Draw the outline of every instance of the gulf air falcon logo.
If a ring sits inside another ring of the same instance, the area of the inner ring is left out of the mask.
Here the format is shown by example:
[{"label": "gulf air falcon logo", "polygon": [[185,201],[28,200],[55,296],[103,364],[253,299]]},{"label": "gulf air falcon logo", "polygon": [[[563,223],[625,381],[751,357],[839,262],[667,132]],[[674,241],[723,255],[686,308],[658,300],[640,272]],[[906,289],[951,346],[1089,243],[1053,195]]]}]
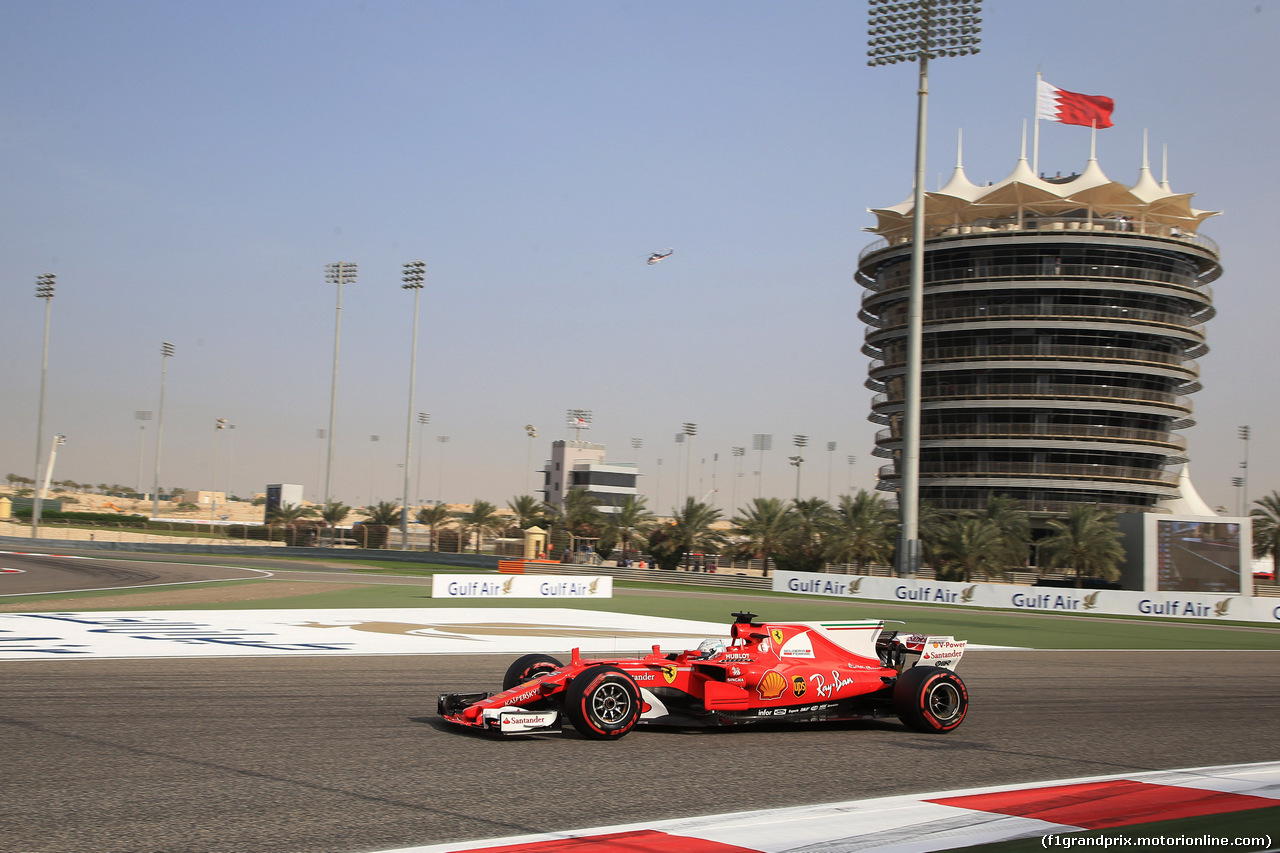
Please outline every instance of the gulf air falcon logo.
[{"label": "gulf air falcon logo", "polygon": [[668,684],[674,683],[678,673],[678,667],[674,665],[661,666],[662,673],[665,680]]},{"label": "gulf air falcon logo", "polygon": [[784,642],[785,635],[782,629],[778,628],[775,628],[770,630],[770,635],[776,645],[780,645]]}]

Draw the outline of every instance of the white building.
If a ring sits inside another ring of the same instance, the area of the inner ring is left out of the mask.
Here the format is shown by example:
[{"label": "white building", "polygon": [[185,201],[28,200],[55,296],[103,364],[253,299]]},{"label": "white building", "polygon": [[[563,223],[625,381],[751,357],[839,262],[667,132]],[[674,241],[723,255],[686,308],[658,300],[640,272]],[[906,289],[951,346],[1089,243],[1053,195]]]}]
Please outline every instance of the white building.
[{"label": "white building", "polygon": [[563,504],[566,493],[573,489],[583,489],[596,498],[598,508],[604,512],[614,512],[626,497],[637,495],[638,469],[636,463],[607,461],[605,446],[578,440],[552,442],[552,458],[547,460],[544,470],[543,500],[548,504],[559,506]]}]

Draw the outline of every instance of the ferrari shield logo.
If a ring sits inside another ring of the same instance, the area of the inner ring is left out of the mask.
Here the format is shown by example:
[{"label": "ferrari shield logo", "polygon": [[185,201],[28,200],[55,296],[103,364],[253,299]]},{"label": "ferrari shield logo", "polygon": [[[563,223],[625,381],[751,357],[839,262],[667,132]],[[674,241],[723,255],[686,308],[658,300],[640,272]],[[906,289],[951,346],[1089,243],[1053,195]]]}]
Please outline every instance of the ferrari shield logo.
[{"label": "ferrari shield logo", "polygon": [[672,684],[676,679],[678,672],[678,667],[674,665],[669,665],[661,667],[663,676],[668,684]]},{"label": "ferrari shield logo", "polygon": [[778,628],[773,628],[770,632],[772,638],[775,644],[780,646],[783,642],[785,636],[783,630]]}]

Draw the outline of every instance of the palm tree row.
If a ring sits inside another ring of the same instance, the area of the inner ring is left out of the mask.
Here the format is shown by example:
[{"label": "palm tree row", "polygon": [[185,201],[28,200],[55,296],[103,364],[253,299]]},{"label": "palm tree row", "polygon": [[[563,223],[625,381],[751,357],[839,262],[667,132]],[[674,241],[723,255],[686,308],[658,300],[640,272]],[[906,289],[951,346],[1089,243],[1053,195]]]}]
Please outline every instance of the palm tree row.
[{"label": "palm tree row", "polygon": [[829,563],[853,563],[858,573],[865,573],[870,563],[885,563],[892,557],[897,528],[894,508],[882,497],[861,489],[856,495],[842,495],[835,507],[818,498],[786,502],[776,498],[756,498],[731,522],[738,541],[734,551],[737,556],[763,559],[767,574],[770,561],[781,570],[820,571]]},{"label": "palm tree row", "polygon": [[[580,488],[569,491],[562,505],[551,505],[524,494],[508,501],[509,518],[488,501],[476,500],[468,512],[454,512],[442,505],[420,507],[414,518],[428,530],[429,548],[438,548],[441,530],[456,527],[459,537],[473,539],[477,554],[485,537],[511,527],[526,529],[537,524],[559,534],[570,552],[577,553],[581,540],[590,540],[598,556],[607,560],[618,548],[623,562],[638,551],[647,551],[660,568],[673,569],[699,553],[763,560],[766,575],[770,566],[793,571],[821,571],[831,564],[853,565],[856,574],[867,574],[871,565],[891,563],[898,534],[896,510],[885,498],[865,490],[841,496],[835,506],[819,498],[786,501],[776,498],[755,498],[724,526],[722,511],[692,498],[673,510],[669,520],[661,521],[647,508],[644,496],[628,495],[608,513],[600,511],[596,498]],[[919,516],[923,556],[938,579],[971,582],[977,577],[998,578],[1027,567],[1032,538],[1028,514],[1016,500],[1000,494],[991,498],[984,512],[942,513],[924,503]],[[1080,585],[1085,577],[1116,579],[1124,555],[1114,514],[1084,504],[1071,509],[1066,517],[1048,522],[1049,534],[1039,540],[1040,569],[1068,569]],[[1280,494],[1274,493],[1255,510],[1255,550],[1275,556],[1280,552]],[[334,502],[324,508],[285,506],[273,512],[271,523],[288,524],[317,515],[332,529],[352,511],[348,506]],[[399,526],[402,508],[392,501],[359,510],[367,525]]]}]

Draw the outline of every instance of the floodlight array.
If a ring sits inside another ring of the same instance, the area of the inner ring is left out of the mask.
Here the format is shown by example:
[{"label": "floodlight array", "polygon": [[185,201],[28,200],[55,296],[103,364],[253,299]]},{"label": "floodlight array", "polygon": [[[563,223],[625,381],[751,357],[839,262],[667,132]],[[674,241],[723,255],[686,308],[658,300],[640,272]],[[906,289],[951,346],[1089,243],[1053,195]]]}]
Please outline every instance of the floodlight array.
[{"label": "floodlight array", "polygon": [[415,261],[403,264],[403,268],[402,289],[420,289],[424,287],[425,273],[425,262],[416,259]]},{"label": "floodlight array", "polygon": [[326,282],[332,284],[343,285],[352,283],[356,280],[358,269],[358,265],[354,263],[340,262],[326,264]]},{"label": "floodlight array", "polygon": [[981,0],[869,0],[868,65],[877,66],[917,60],[978,54],[982,19],[978,16],[981,10]]}]

